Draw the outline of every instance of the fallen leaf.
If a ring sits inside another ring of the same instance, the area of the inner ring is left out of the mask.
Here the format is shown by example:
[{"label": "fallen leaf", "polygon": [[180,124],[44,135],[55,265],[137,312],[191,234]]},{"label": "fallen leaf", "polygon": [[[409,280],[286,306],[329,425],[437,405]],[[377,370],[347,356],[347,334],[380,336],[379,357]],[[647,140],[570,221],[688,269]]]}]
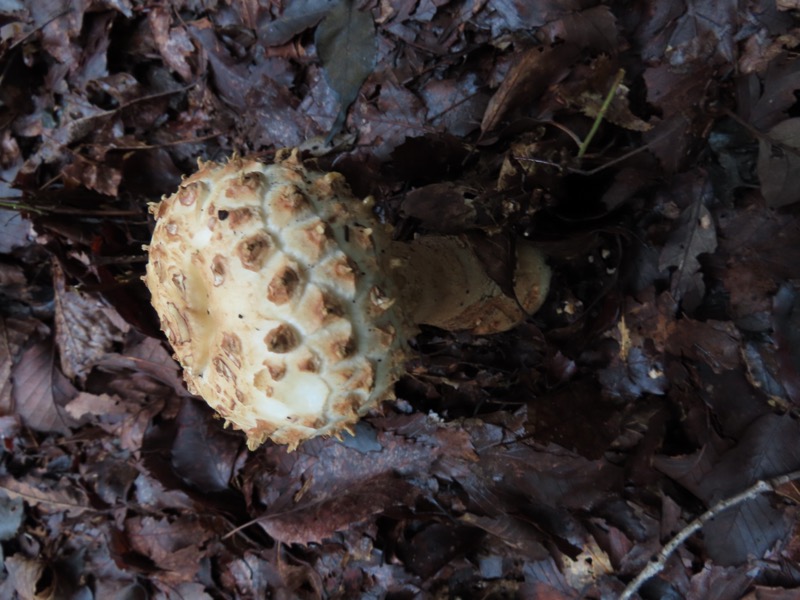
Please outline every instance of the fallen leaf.
[{"label": "fallen leaf", "polygon": [[[750,424],[733,447],[727,450],[708,445],[695,456],[681,457],[655,456],[655,465],[701,499],[709,508],[721,500],[742,491],[759,480],[791,472],[800,468],[800,448],[796,442],[800,435],[800,425],[790,417],[767,413]],[[743,564],[751,555],[760,558],[778,542],[790,533],[791,528],[779,507],[774,504],[768,496],[762,494],[720,514],[704,526],[705,544],[710,557],[717,565],[732,566]]]},{"label": "fallen leaf", "polygon": [[356,98],[363,83],[375,67],[377,42],[374,22],[370,13],[357,8],[354,0],[339,0],[316,29],[315,43],[328,83],[338,96],[340,103],[339,113],[326,141],[327,144],[338,132],[344,124],[349,107]]},{"label": "fallen leaf", "polygon": [[17,362],[23,349],[37,329],[41,331],[44,327],[40,322],[31,319],[25,320],[10,317],[5,319],[0,317],[0,414],[7,415],[12,414],[13,408],[11,401],[13,388],[11,375],[13,367]]},{"label": "fallen leaf", "polygon": [[695,62],[720,63],[730,63],[734,61],[738,31],[741,23],[740,10],[735,2],[687,2],[684,14],[674,23],[665,52],[665,56],[673,67],[681,67]]},{"label": "fallen leaf", "polygon": [[388,159],[392,152],[408,138],[417,137],[421,133],[425,112],[425,107],[417,96],[407,89],[390,80],[381,84],[375,101],[368,103],[358,103],[353,112],[353,124],[358,130],[358,144],[372,146],[371,154],[379,159]]},{"label": "fallen leaf", "polygon": [[769,206],[775,208],[791,204],[800,200],[800,118],[791,118],[783,121],[771,128],[767,134],[769,140],[759,139],[759,151],[757,167],[758,174],[761,184],[761,191]]},{"label": "fallen leaf", "polygon": [[[683,210],[677,221],[677,225],[662,249],[659,259],[659,269],[674,267],[675,271],[671,277],[671,289],[675,299],[687,301],[687,308],[697,305],[705,292],[705,285],[702,278],[701,267],[698,259],[701,254],[712,253],[717,247],[716,229],[713,218],[703,202],[703,197],[698,197],[692,204]],[[691,293],[692,304],[689,306],[686,296]]]},{"label": "fallen leaf", "polygon": [[74,397],[78,392],[54,365],[54,352],[52,344],[48,342],[38,342],[26,349],[22,354],[17,365],[12,370],[13,387],[12,396],[15,412],[26,426],[36,431],[49,432],[69,433],[70,428],[78,424],[61,407]]},{"label": "fallen leaf", "polygon": [[[576,65],[569,79],[556,85],[554,91],[563,102],[580,109],[585,115],[594,119],[600,114],[617,76],[619,69],[615,62],[604,55],[593,60],[588,66]],[[614,95],[602,115],[604,120],[633,131],[649,131],[653,126],[630,112],[629,99],[630,89],[622,82],[614,90]]]},{"label": "fallen leaf", "polygon": [[20,497],[13,498],[5,494],[0,494],[0,541],[7,541],[15,537],[22,523],[25,514],[23,501]]},{"label": "fallen leaf", "polygon": [[284,543],[320,543],[337,532],[354,526],[373,515],[381,513],[395,506],[408,505],[419,492],[413,485],[391,475],[383,475],[352,483],[345,488],[329,489],[326,494],[317,489],[316,497],[303,501],[295,508],[260,518],[259,523],[273,538]]},{"label": "fallen leaf", "polygon": [[114,344],[121,343],[129,327],[114,310],[101,299],[67,288],[64,273],[55,262],[53,272],[56,309],[55,314],[56,343],[59,350],[60,362],[63,373],[69,378],[83,381],[93,366],[106,354],[112,350]]},{"label": "fallen leaf", "polygon": [[400,209],[401,213],[404,217],[418,220],[424,229],[446,233],[454,233],[463,232],[475,225],[476,211],[474,199],[475,190],[461,184],[446,183],[434,183],[412,190],[404,196]]},{"label": "fallen leaf", "polygon": [[564,44],[552,47],[535,47],[516,54],[515,61],[490,100],[483,116],[480,129],[483,136],[496,129],[509,112],[523,106],[532,108],[536,100],[545,93],[550,85],[556,83],[568,74],[568,70],[579,54],[578,47],[568,44]]},{"label": "fallen leaf", "polygon": [[167,6],[154,6],[147,13],[147,21],[151,29],[154,41],[162,57],[168,66],[174,71],[185,81],[191,81],[193,74],[190,62],[195,52],[195,48],[183,26],[170,27],[172,12]]},{"label": "fallen leaf", "polygon": [[742,590],[748,588],[752,577],[744,568],[722,567],[708,561],[698,573],[691,577],[689,589],[686,596],[686,600],[700,600],[732,598],[739,599]]},{"label": "fallen leaf", "polygon": [[157,577],[170,583],[191,582],[202,565],[202,560],[206,553],[203,547],[205,542],[211,535],[195,515],[186,515],[175,518],[136,517],[125,520],[125,532],[133,550],[149,558],[158,569]]},{"label": "fallen leaf", "polygon": [[10,581],[21,600],[55,600],[56,596],[55,583],[52,576],[52,572],[44,561],[28,558],[20,554],[7,557],[4,562]]},{"label": "fallen leaf", "polygon": [[574,10],[561,15],[558,19],[550,20],[542,26],[540,35],[547,35],[546,39],[552,43],[564,40],[582,47],[613,54],[617,51],[619,31],[617,25],[617,18],[609,6],[600,5],[579,10]]},{"label": "fallen leaf", "polygon": [[98,395],[85,392],[81,392],[72,400],[66,404],[65,409],[68,414],[75,419],[79,420],[87,416],[109,418],[121,417],[128,412],[124,405],[122,405],[119,398],[106,394],[102,394]]},{"label": "fallen leaf", "polygon": [[677,357],[682,357],[705,362],[717,373],[726,370],[741,368],[741,336],[734,324],[729,321],[718,321],[710,320],[702,322],[686,318],[673,321],[666,345],[667,351]]},{"label": "fallen leaf", "polygon": [[201,402],[185,401],[176,419],[177,431],[171,450],[171,463],[184,480],[205,493],[224,491],[230,487],[233,476],[236,460],[242,450],[242,437],[219,427],[219,421],[212,417],[212,412]]},{"label": "fallen leaf", "polygon": [[33,235],[31,222],[18,211],[4,209],[0,209],[0,253],[6,254],[11,252],[12,250],[29,244]]},{"label": "fallen leaf", "polygon": [[280,17],[269,22],[259,28],[259,39],[268,46],[281,46],[303,31],[317,24],[338,3],[340,4],[339,0],[295,0],[286,6]]},{"label": "fallen leaf", "polygon": [[525,30],[540,27],[565,15],[581,9],[581,3],[575,0],[547,0],[531,3],[524,0],[489,0],[487,8],[496,11],[505,21],[511,31]]},{"label": "fallen leaf", "polygon": [[797,89],[797,81],[800,76],[800,64],[787,55],[783,45],[782,52],[770,62],[765,73],[760,77],[752,75],[755,85],[742,86],[739,112],[752,127],[765,131],[786,119],[788,112],[797,100],[795,93]]},{"label": "fallen leaf", "polygon": [[41,511],[48,514],[59,513],[63,512],[71,516],[77,516],[92,510],[87,494],[75,485],[69,478],[63,477],[53,480],[30,478],[30,482],[23,480],[19,480],[10,475],[2,475],[0,479],[0,488],[11,498],[19,498],[31,506],[37,507]]},{"label": "fallen leaf", "polygon": [[695,68],[686,70],[673,69],[667,62],[644,69],[643,77],[647,90],[647,100],[660,112],[660,119],[649,119],[654,128],[644,134],[644,138],[649,148],[658,158],[666,172],[673,173],[680,172],[686,164],[694,164],[695,151],[704,135],[707,125],[713,120],[708,111],[702,110],[709,83],[716,75],[711,64],[703,63]]}]

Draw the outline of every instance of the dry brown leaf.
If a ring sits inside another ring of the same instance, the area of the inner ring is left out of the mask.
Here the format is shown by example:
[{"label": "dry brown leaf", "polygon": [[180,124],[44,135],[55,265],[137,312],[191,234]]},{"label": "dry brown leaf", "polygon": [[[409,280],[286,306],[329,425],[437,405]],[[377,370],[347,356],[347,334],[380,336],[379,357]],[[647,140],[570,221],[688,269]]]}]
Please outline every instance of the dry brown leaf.
[{"label": "dry brown leaf", "polygon": [[12,388],[11,375],[13,366],[17,361],[24,346],[29,340],[34,331],[46,329],[40,322],[31,319],[27,320],[12,318],[0,319],[0,415],[9,415],[13,412],[12,399]]},{"label": "dry brown leaf", "polygon": [[13,386],[12,391],[12,400],[15,412],[26,426],[36,431],[49,432],[69,433],[71,427],[78,424],[62,411],[61,407],[76,395],[77,391],[55,366],[53,360],[53,348],[50,342],[38,342],[26,349],[12,371]]},{"label": "dry brown leaf", "polygon": [[761,184],[761,191],[768,205],[775,208],[791,204],[800,200],[800,118],[792,118],[780,122],[769,130],[768,136],[775,144],[765,140],[759,141],[758,173]]},{"label": "dry brown leaf", "polygon": [[672,278],[671,288],[674,298],[686,301],[689,294],[692,301],[697,303],[706,291],[699,260],[699,255],[714,252],[717,247],[717,237],[715,223],[708,210],[702,203],[704,195],[709,192],[703,183],[703,188],[697,190],[698,196],[694,203],[683,210],[670,237],[665,244],[659,258],[659,268],[663,270],[672,267],[676,268]]},{"label": "dry brown leaf", "polygon": [[0,209],[0,253],[9,253],[15,248],[26,245],[30,242],[30,238],[32,234],[32,226],[30,221],[24,217],[17,211],[4,209]]},{"label": "dry brown leaf", "polygon": [[284,543],[319,543],[338,532],[351,527],[373,515],[378,514],[394,506],[407,505],[418,494],[418,490],[412,485],[394,476],[379,476],[352,484],[345,490],[340,490],[307,503],[300,504],[297,508],[260,520],[259,524],[274,538]]},{"label": "dry brown leaf", "polygon": [[10,497],[22,499],[29,505],[49,514],[65,512],[70,516],[76,516],[92,509],[87,495],[83,490],[77,487],[67,477],[62,477],[56,481],[50,481],[42,479],[31,478],[32,483],[18,480],[10,475],[2,475],[0,479],[0,489],[6,492]]},{"label": "dry brown leaf", "polygon": [[65,409],[70,416],[77,420],[87,416],[112,417],[121,417],[129,412],[119,397],[106,394],[100,394],[98,395],[85,392],[81,392],[65,406]]},{"label": "dry brown leaf", "polygon": [[481,123],[481,131],[484,135],[494,130],[510,111],[522,105],[531,105],[546,91],[548,87],[562,78],[568,71],[579,52],[576,46],[565,44],[560,46],[545,48],[538,47],[529,49],[521,53],[488,104]]},{"label": "dry brown leaf", "polygon": [[168,66],[177,73],[185,81],[190,81],[193,75],[189,60],[196,51],[184,26],[170,27],[171,23],[172,12],[168,6],[152,6],[147,14],[147,20],[152,32],[155,43],[162,57]]},{"label": "dry brown leaf", "polygon": [[138,552],[150,558],[161,571],[158,577],[172,583],[191,582],[201,565],[201,560],[206,552],[201,548],[211,534],[203,528],[203,524],[190,515],[173,520],[168,518],[136,517],[128,519],[125,523],[125,529],[132,548]]},{"label": "dry brown leaf", "polygon": [[112,349],[114,344],[122,342],[129,327],[110,306],[100,299],[67,288],[63,271],[54,262],[54,271],[56,343],[59,350],[61,367],[65,375],[71,379],[84,380],[93,366]]},{"label": "dry brown leaf", "polygon": [[4,563],[12,582],[14,589],[22,600],[51,600],[55,599],[56,587],[52,577],[52,573],[46,573],[46,564],[40,560],[25,557],[20,554],[16,554],[7,558]]}]

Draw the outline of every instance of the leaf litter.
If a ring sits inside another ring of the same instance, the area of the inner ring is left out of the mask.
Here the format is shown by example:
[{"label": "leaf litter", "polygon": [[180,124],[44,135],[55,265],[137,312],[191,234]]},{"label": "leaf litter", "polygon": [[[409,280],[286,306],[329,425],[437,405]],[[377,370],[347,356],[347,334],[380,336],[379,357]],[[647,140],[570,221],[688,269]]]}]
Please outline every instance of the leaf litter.
[{"label": "leaf litter", "polygon": [[[270,4],[175,1],[166,4],[11,2],[0,7],[0,294],[0,542],[5,569],[0,580],[0,597],[616,598],[670,538],[707,509],[760,480],[800,469],[798,326],[797,114],[796,7],[793,3],[629,3],[412,0],[394,3],[296,0]],[[402,239],[431,234],[464,235],[480,246],[487,271],[507,288],[515,239],[528,238],[547,252],[556,277],[543,310],[512,331],[487,338],[426,328],[414,342],[418,352],[397,388],[398,400],[361,422],[352,438],[309,441],[293,453],[271,443],[252,453],[185,389],[140,281],[151,228],[145,208],[203,160],[303,144],[323,168],[341,170],[358,193],[376,197],[376,209]],[[687,541],[637,593],[642,598],[790,598],[798,593],[797,493],[789,484],[723,512]]]}]

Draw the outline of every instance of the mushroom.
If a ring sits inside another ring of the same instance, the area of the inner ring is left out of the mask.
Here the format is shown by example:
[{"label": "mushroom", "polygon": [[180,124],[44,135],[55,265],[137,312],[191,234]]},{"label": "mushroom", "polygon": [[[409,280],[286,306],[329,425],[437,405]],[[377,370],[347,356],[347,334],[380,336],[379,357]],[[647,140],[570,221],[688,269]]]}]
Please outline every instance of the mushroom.
[{"label": "mushroom", "polygon": [[550,272],[540,252],[526,242],[518,244],[514,289],[517,298],[509,298],[487,274],[468,243],[456,236],[425,236],[410,242],[391,241],[389,228],[379,223],[372,212],[372,199],[357,200],[341,175],[308,170],[295,152],[284,151],[270,165],[253,158],[234,157],[224,164],[199,161],[199,170],[182,182],[177,192],[150,207],[156,220],[144,279],[166,335],[182,367],[189,392],[201,396],[227,423],[245,432],[251,450],[269,439],[295,448],[300,441],[320,435],[338,435],[383,400],[393,398],[393,387],[410,352],[407,341],[416,334],[420,324],[484,334],[506,331],[540,308],[549,288]]}]

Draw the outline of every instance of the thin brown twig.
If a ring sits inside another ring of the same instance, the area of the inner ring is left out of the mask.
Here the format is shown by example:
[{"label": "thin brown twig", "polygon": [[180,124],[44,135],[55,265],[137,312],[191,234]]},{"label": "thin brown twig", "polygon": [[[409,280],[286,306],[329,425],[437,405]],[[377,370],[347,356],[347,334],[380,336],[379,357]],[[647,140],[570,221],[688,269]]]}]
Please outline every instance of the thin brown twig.
[{"label": "thin brown twig", "polygon": [[748,123],[727,107],[723,107],[722,112],[742,127],[756,139],[777,147],[783,151],[794,155],[800,158],[800,148],[798,148],[776,140],[769,135],[760,131]]},{"label": "thin brown twig", "polygon": [[111,146],[107,144],[92,143],[82,145],[82,147],[101,146],[109,146],[105,149],[109,152],[130,151],[139,151],[155,149],[185,144],[198,143],[218,137],[224,134],[218,133],[215,133],[189,139],[182,139],[174,140],[157,144],[149,144],[122,146]]}]

